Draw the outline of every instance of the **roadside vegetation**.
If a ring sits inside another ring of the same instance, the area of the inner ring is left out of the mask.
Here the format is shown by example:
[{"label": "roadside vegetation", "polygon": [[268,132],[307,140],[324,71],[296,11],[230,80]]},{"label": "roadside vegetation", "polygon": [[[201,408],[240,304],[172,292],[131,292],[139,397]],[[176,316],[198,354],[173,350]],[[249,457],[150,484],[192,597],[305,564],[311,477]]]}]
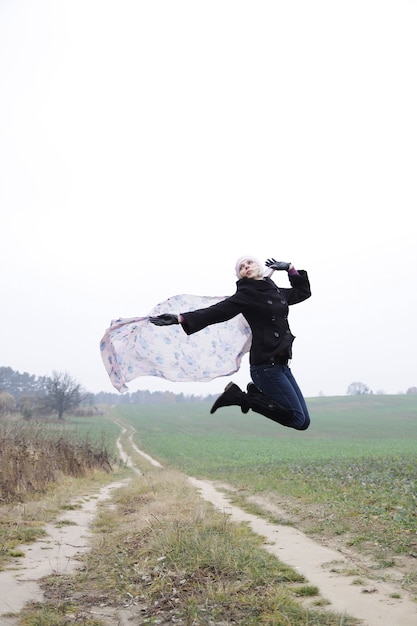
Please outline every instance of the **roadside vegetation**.
[{"label": "roadside vegetation", "polygon": [[27,423],[22,420],[11,419],[0,421],[0,494],[2,502],[10,502],[24,498],[27,493],[42,493],[52,484],[56,483],[63,476],[84,477],[96,470],[111,471],[111,460],[109,451],[104,441],[100,442],[93,441],[86,433],[82,438],[76,432],[48,423]]},{"label": "roadside vegetation", "polygon": [[0,420],[0,492],[1,496],[0,517],[0,571],[10,559],[19,555],[19,544],[32,542],[44,534],[43,525],[51,520],[68,505],[69,496],[85,489],[86,484],[92,485],[107,480],[116,459],[107,445],[103,436],[99,439],[97,431],[92,438],[87,430],[78,432],[71,426],[64,427],[53,423],[30,423],[15,418]]}]

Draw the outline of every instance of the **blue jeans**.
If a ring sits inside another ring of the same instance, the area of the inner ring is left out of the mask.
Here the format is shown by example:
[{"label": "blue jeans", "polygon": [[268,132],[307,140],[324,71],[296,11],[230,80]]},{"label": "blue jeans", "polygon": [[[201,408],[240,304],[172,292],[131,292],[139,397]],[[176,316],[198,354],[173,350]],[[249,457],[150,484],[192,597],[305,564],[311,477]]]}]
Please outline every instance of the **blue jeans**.
[{"label": "blue jeans", "polygon": [[310,419],[307,407],[301,391],[288,365],[273,364],[275,365],[263,364],[265,365],[250,366],[250,373],[253,382],[260,391],[268,398],[275,401],[292,412],[293,418],[288,426],[298,430],[305,430],[309,427]]}]

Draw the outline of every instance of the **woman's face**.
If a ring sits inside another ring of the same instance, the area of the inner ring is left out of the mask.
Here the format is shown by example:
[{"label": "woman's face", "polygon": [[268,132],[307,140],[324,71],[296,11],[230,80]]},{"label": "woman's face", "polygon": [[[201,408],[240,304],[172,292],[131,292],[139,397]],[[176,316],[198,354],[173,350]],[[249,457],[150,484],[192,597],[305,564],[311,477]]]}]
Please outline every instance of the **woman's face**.
[{"label": "woman's face", "polygon": [[242,261],[239,266],[239,277],[243,278],[262,279],[262,271],[258,264],[252,259],[249,258]]}]

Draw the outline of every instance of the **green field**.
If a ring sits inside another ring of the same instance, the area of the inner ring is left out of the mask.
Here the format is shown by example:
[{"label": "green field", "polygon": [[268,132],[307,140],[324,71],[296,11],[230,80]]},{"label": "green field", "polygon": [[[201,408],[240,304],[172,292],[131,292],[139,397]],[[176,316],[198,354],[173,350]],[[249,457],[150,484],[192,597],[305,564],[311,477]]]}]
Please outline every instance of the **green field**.
[{"label": "green field", "polygon": [[[246,494],[262,494],[270,501],[297,510],[301,525],[313,535],[345,535],[347,543],[373,547],[373,552],[387,552],[414,554],[417,550],[417,396],[408,395],[388,396],[369,395],[309,399],[308,403],[313,423],[308,431],[300,432],[285,428],[251,412],[244,416],[237,408],[227,408],[210,415],[208,403],[146,406],[125,406],[117,409],[117,414],[138,431],[138,445],[167,466],[171,466],[196,477],[217,480],[230,484]],[[306,511],[314,505],[320,514],[307,516]]]},{"label": "green field", "polygon": [[267,464],[280,466],[284,463],[315,463],[374,457],[417,457],[417,396],[370,396],[338,398],[315,398],[308,401],[312,422],[309,430],[300,432],[279,425],[253,412],[243,415],[238,408],[229,407],[210,415],[210,404],[190,404],[143,406],[125,406],[118,409],[118,414],[131,423],[138,431],[142,445],[163,462],[172,464],[188,472],[221,477],[223,473],[240,469],[249,471]]}]

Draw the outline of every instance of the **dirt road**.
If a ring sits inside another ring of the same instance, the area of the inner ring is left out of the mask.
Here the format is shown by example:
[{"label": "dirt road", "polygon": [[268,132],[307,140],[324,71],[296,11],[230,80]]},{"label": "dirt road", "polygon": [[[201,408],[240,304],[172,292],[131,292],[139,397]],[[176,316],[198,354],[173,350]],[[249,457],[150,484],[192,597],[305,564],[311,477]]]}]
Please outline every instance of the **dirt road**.
[{"label": "dirt road", "polygon": [[[365,626],[417,626],[417,605],[397,584],[371,579],[354,585],[355,577],[342,573],[353,569],[354,563],[348,555],[317,543],[295,528],[290,526],[271,524],[261,517],[250,514],[238,507],[232,505],[224,491],[209,481],[203,481],[190,477],[189,481],[199,492],[203,498],[231,517],[234,522],[247,522],[253,531],[265,538],[265,549],[306,577],[309,583],[319,587],[321,595],[330,602],[329,608],[340,613],[346,613],[362,620]],[[12,626],[18,623],[14,619],[4,617],[7,612],[19,612],[29,600],[42,600],[42,593],[37,582],[40,578],[51,573],[72,571],[81,564],[74,556],[88,550],[89,531],[98,503],[111,497],[111,492],[125,483],[112,483],[89,497],[77,501],[81,508],[66,512],[64,516],[73,525],[48,525],[46,538],[22,548],[26,555],[0,574],[0,626]],[[119,439],[118,448],[122,459],[137,474],[141,474],[124,450]],[[131,430],[130,439],[137,452],[156,467],[163,467],[156,460],[136,448],[131,440],[135,431]],[[126,432],[124,426],[119,423],[122,433]]]},{"label": "dirt road", "polygon": [[[250,514],[231,504],[229,499],[211,483],[190,478],[191,483],[200,491],[202,497],[230,516],[233,521],[248,523],[254,532],[264,537],[266,541],[264,548],[305,576],[309,583],[318,586],[322,596],[331,602],[330,609],[364,620],[364,626],[417,626],[417,605],[398,586],[380,581],[368,580],[366,584],[354,585],[355,576],[347,576],[337,571],[353,569],[354,562],[340,552],[319,544],[295,528],[288,526],[271,524],[260,517]],[[401,594],[401,599],[392,597]]]},{"label": "dirt road", "polygon": [[[53,523],[45,526],[46,535],[41,539],[33,543],[20,546],[20,550],[26,555],[22,558],[16,558],[8,568],[0,572],[0,626],[10,626],[17,623],[17,619],[4,617],[9,613],[19,613],[28,601],[42,601],[43,595],[38,582],[42,577],[56,573],[68,573],[80,567],[80,562],[76,557],[89,549],[90,528],[99,503],[109,499],[112,491],[121,487],[126,482],[117,482],[107,485],[98,491],[81,498],[77,498],[71,502],[80,508],[66,511],[64,515]],[[65,522],[61,527],[60,521]]]}]

